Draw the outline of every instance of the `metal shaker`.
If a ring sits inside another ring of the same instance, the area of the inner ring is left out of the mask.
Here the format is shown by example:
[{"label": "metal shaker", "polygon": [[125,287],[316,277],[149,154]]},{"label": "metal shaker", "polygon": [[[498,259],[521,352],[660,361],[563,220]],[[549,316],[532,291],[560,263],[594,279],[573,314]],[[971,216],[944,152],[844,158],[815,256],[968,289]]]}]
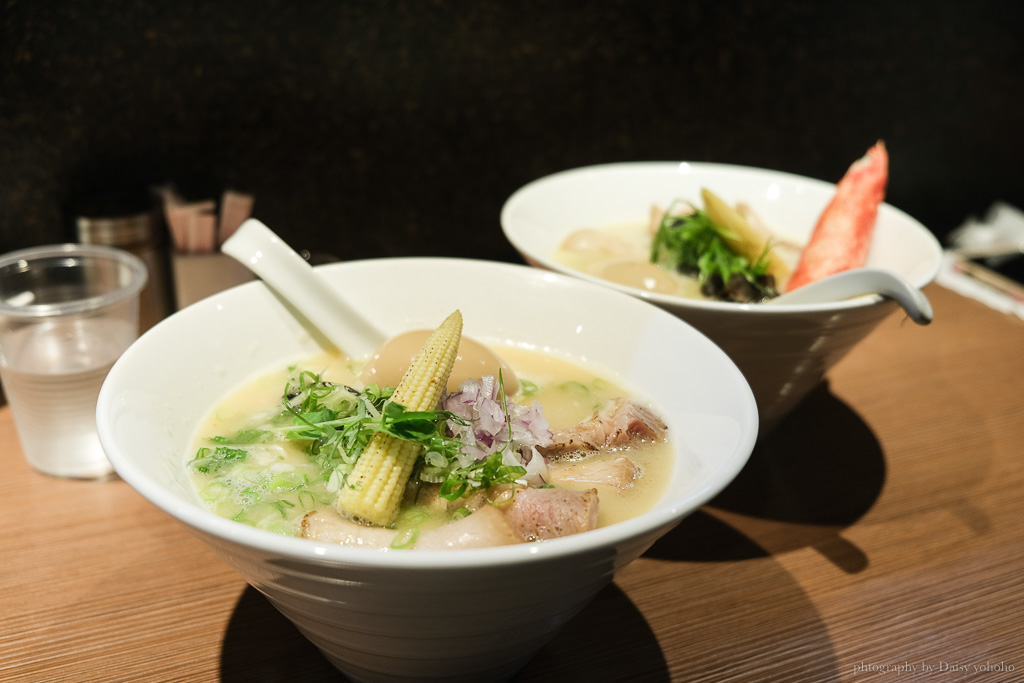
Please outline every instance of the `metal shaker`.
[{"label": "metal shaker", "polygon": [[168,315],[172,311],[168,261],[163,225],[158,212],[154,210],[130,215],[111,217],[92,217],[80,216],[76,218],[77,237],[79,242],[117,247],[138,256],[145,264],[149,272],[148,281],[140,296],[140,333],[145,331]]}]

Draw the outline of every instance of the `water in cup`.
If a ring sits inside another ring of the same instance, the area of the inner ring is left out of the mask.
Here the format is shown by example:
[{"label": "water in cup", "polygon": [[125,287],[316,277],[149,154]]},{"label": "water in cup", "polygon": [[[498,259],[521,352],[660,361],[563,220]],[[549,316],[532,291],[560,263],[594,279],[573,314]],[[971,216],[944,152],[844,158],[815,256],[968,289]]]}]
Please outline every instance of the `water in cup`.
[{"label": "water in cup", "polygon": [[0,257],[0,381],[6,394],[25,457],[34,468],[49,475],[78,478],[98,478],[112,471],[96,434],[96,404],[100,387],[113,363],[136,338],[139,324],[138,296],[146,277],[145,265],[133,255],[113,248],[83,245],[62,245],[24,250]]},{"label": "water in cup", "polygon": [[113,363],[136,336],[136,327],[126,321],[85,319],[68,321],[57,320],[16,332],[8,342],[11,353],[19,359],[16,367],[0,366],[0,376],[26,456],[37,469],[58,476],[89,478],[107,475],[111,469],[95,431],[95,408],[100,387]]}]

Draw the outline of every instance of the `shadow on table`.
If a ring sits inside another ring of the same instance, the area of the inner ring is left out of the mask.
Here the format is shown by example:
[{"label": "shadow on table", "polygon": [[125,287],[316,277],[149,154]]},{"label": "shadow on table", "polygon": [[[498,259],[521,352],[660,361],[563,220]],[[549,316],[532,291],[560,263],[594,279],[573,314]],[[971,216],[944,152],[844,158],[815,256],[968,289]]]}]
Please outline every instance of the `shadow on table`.
[{"label": "shadow on table", "polygon": [[[585,676],[583,680],[665,682],[670,681],[666,663],[656,639],[643,616],[621,590],[613,584],[600,592],[513,680],[517,683],[547,680],[556,672],[570,676]],[[250,586],[241,595],[226,630],[221,658],[220,678],[225,683],[281,683],[299,680],[313,682],[343,682],[348,680],[261,594]],[[559,663],[571,662],[573,670],[565,672]]]},{"label": "shadow on table", "polygon": [[[626,592],[635,587],[628,572],[606,589],[552,641],[545,645],[511,683],[558,681],[600,681],[604,683],[665,683],[676,680],[709,681],[728,680],[737,683],[790,680],[798,670],[809,680],[831,683],[841,679],[830,636],[819,612],[800,585],[781,564],[767,557],[763,562],[731,565],[740,572],[722,572],[719,563],[666,563],[640,581],[657,581],[670,595],[664,604],[647,602],[648,616],[637,609]],[[757,552],[756,544],[732,528],[699,512],[695,518],[705,531],[726,539],[722,546],[743,549],[744,556],[767,555],[766,551]],[[671,609],[671,627],[661,626],[667,653],[646,621],[657,613],[663,624],[666,609]],[[643,586],[636,585],[638,592],[651,592]]]},{"label": "shadow on table", "polygon": [[[746,559],[812,547],[845,572],[855,574],[868,566],[868,558],[859,548],[842,537],[841,532],[862,517],[877,500],[885,482],[886,462],[879,442],[867,424],[822,383],[799,407],[759,441],[747,465],[730,485],[698,512],[656,543],[644,556],[653,558],[686,561],[725,561]],[[722,526],[734,527],[740,534],[722,534]]]},{"label": "shadow on table", "polygon": [[289,683],[293,681],[322,682],[343,682],[348,680],[326,659],[312,643],[257,590],[249,585],[239,598],[225,632],[221,655],[220,680],[224,683]]},{"label": "shadow on table", "polygon": [[524,683],[536,681],[617,681],[643,683],[666,683],[671,680],[666,660],[656,637],[643,615],[617,585],[612,584],[601,591],[587,607],[573,619],[512,679],[512,683]]}]

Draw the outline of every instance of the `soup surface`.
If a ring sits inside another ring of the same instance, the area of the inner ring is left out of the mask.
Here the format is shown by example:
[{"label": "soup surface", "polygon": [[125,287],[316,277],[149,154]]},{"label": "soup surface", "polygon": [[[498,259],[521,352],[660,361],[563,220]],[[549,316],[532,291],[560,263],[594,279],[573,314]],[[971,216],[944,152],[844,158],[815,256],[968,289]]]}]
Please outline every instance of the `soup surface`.
[{"label": "soup surface", "polygon": [[581,230],[573,233],[552,255],[555,260],[575,270],[606,280],[650,292],[687,298],[705,299],[696,278],[650,263],[652,235],[648,223],[638,221]]},{"label": "soup surface", "polygon": [[[340,355],[324,354],[264,376],[225,399],[210,414],[196,433],[188,456],[188,468],[197,496],[216,514],[259,528],[286,535],[303,535],[303,520],[314,511],[331,510],[332,502],[343,479],[325,469],[310,452],[309,441],[283,438],[294,423],[294,417],[282,409],[283,390],[302,372],[313,373],[334,384],[360,387],[360,369]],[[542,484],[573,491],[596,490],[599,500],[597,527],[628,519],[652,508],[663,493],[672,474],[672,454],[668,440],[639,440],[622,447],[603,449],[598,452],[552,454],[546,461]],[[507,399],[515,405],[530,406],[535,400],[554,435],[586,421],[611,400],[627,396],[627,390],[599,374],[551,355],[515,348],[501,348],[500,355],[513,368],[520,381],[519,391]],[[452,516],[420,503],[423,496],[412,492],[395,526],[400,531],[409,525],[430,529],[449,522]],[[623,459],[628,459],[626,480],[621,477]],[[605,464],[619,474],[604,475]]]}]

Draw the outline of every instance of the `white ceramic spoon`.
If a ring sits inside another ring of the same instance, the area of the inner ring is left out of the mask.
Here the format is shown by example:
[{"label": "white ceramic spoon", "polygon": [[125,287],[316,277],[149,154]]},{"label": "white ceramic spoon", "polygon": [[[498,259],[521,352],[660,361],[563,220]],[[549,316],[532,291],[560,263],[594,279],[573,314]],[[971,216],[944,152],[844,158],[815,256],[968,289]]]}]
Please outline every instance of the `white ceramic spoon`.
[{"label": "white ceramic spoon", "polygon": [[900,276],[890,271],[874,268],[858,268],[838,273],[806,285],[768,301],[765,305],[780,305],[826,303],[862,296],[877,294],[896,300],[914,322],[924,325],[932,322],[933,312],[930,303],[922,292]]},{"label": "white ceramic spoon", "polygon": [[[332,344],[354,360],[369,359],[362,375],[363,383],[375,382],[383,386],[396,386],[412,358],[426,339],[429,331],[416,330],[400,334],[390,339],[357,311],[316,273],[312,266],[263,223],[255,219],[248,219],[222,245],[221,250],[245,265],[299,313]],[[464,336],[448,384],[449,391],[454,391],[463,379],[502,374],[506,392],[511,396],[519,390],[518,378],[505,361],[484,345]]]},{"label": "white ceramic spoon", "polygon": [[221,250],[246,266],[300,313],[333,344],[352,358],[368,357],[388,339],[385,335],[353,308],[314,271],[312,266],[265,225],[256,219],[247,219],[223,245]]}]

